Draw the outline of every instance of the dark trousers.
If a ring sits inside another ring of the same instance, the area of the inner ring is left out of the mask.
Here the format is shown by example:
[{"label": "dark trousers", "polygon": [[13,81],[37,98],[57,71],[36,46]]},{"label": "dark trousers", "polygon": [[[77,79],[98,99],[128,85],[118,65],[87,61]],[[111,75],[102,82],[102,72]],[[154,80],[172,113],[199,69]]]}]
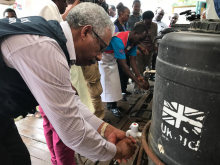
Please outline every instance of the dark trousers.
[{"label": "dark trousers", "polygon": [[108,102],[107,105],[108,108],[111,109],[116,109],[117,107],[117,102]]},{"label": "dark trousers", "polygon": [[156,65],[157,53],[154,53],[152,59],[152,70],[155,70],[156,69]]},{"label": "dark trousers", "polygon": [[[156,65],[157,53],[154,53],[152,59],[152,70],[155,70],[156,69]],[[155,74],[151,74],[150,78],[151,77],[155,77]]]},{"label": "dark trousers", "polygon": [[18,132],[17,128],[14,122],[14,119],[6,119],[4,120],[0,119],[0,164],[3,165],[31,165],[30,155]]},{"label": "dark trousers", "polygon": [[[119,64],[118,65],[119,74],[120,78],[121,86],[122,93],[125,93],[127,88],[127,85],[129,77],[125,74]],[[130,60],[129,55],[126,55],[127,64],[129,67],[130,69]]]}]

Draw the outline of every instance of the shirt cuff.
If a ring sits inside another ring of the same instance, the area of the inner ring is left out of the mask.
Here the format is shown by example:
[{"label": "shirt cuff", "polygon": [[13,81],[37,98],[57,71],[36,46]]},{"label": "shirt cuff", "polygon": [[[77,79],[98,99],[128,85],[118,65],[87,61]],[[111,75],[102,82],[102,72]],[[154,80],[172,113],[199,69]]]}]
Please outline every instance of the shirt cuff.
[{"label": "shirt cuff", "polygon": [[105,158],[104,159],[106,160],[102,160],[103,158],[103,156],[100,157],[99,160],[102,161],[112,160],[116,154],[117,150],[117,148],[115,144],[108,142],[107,141],[106,149],[107,153],[106,151]]},{"label": "shirt cuff", "polygon": [[100,119],[94,115],[88,120],[90,121],[86,121],[96,130],[98,130],[98,129],[100,126],[104,121]]}]

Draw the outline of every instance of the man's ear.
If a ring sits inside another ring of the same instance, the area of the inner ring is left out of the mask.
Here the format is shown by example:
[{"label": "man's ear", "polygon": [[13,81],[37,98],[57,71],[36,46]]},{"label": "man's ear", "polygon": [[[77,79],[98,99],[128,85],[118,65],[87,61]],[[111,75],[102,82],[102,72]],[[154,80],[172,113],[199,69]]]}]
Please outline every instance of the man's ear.
[{"label": "man's ear", "polygon": [[133,32],[133,33],[135,36],[138,35],[138,32],[134,31]]},{"label": "man's ear", "polygon": [[91,33],[92,29],[92,26],[90,25],[86,25],[86,26],[82,28],[81,33],[81,37],[83,40],[87,38],[85,37],[88,37],[88,34]]}]

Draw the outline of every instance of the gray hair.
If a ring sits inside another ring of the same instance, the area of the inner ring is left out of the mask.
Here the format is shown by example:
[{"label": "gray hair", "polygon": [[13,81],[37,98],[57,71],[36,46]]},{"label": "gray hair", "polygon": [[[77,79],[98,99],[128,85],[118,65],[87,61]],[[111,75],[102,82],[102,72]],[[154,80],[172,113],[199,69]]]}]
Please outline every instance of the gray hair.
[{"label": "gray hair", "polygon": [[71,10],[66,18],[66,20],[70,26],[70,27],[74,27],[72,28],[77,29],[83,26],[90,25],[92,26],[94,31],[101,37],[105,35],[105,29],[109,29],[112,33],[113,36],[115,29],[114,30],[114,25],[111,20],[109,16],[104,9],[100,6],[96,4],[88,2],[83,2],[85,3],[80,3],[80,4],[76,6]]}]

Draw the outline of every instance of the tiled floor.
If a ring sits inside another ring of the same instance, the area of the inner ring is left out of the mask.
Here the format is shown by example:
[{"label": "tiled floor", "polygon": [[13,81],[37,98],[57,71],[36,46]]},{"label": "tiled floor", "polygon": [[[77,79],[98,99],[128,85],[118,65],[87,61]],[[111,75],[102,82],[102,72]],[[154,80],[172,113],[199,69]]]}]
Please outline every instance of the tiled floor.
[{"label": "tiled floor", "polygon": [[[49,151],[47,147],[43,131],[43,122],[42,118],[31,117],[27,117],[17,122],[16,122],[19,132],[31,155],[32,165],[47,165],[52,163],[50,161],[51,157]],[[141,94],[133,94],[129,96],[127,96],[128,101],[119,101],[117,106],[121,106],[124,110],[123,111],[126,117],[128,111],[132,108],[135,103],[141,96]],[[117,128],[122,129],[125,125],[128,129],[129,125],[126,126],[126,122],[128,121],[128,118],[124,117],[125,118],[120,119],[112,115],[112,113],[108,110],[106,110],[106,117],[110,119],[110,124],[116,127]],[[85,164],[90,165],[95,164],[88,160]],[[106,165],[110,163],[108,162],[101,162],[103,163],[99,163],[99,165]],[[132,91],[132,85],[129,85],[129,91]],[[125,164],[130,165],[131,161],[128,163],[122,163]],[[107,104],[103,103],[104,107],[105,106]]]}]

